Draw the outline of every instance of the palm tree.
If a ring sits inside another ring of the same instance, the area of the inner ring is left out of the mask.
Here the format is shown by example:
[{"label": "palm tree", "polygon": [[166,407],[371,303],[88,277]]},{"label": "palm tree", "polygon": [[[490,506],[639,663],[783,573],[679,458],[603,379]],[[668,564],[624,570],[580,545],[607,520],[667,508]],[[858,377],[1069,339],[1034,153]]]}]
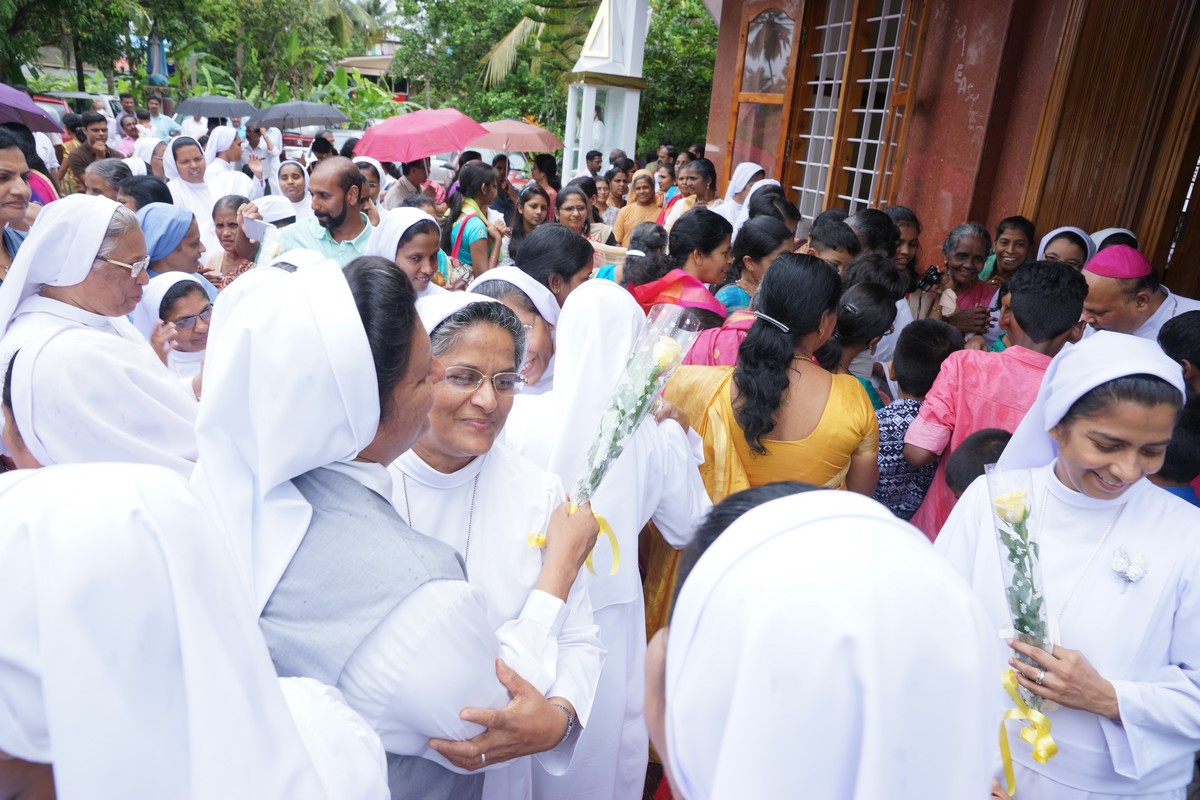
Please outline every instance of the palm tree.
[{"label": "palm tree", "polygon": [[378,26],[374,17],[354,0],[313,0],[313,6],[317,15],[325,24],[336,44],[345,45],[351,41],[355,28],[374,31]]},{"label": "palm tree", "polygon": [[566,81],[578,57],[599,3],[595,0],[543,0],[540,4],[529,7],[522,18],[488,53],[482,61],[484,68],[483,84],[485,88],[493,87],[502,82],[513,69],[519,55],[528,56],[531,74],[537,75],[543,66],[550,66],[558,70]]},{"label": "palm tree", "polygon": [[743,91],[776,93],[783,90],[786,80],[785,76],[775,74],[776,67],[785,67],[790,56],[794,23],[783,10],[773,9],[761,13],[750,23],[746,47],[746,59],[748,64],[752,62],[762,72],[750,88],[743,86]]}]

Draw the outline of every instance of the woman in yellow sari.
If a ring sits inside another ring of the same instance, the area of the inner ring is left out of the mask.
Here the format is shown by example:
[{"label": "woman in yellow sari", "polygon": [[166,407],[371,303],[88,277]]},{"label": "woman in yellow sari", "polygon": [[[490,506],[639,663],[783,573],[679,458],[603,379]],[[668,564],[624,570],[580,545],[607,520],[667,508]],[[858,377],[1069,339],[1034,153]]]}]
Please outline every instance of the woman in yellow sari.
[{"label": "woman in yellow sari", "polygon": [[[814,355],[833,334],[842,282],[834,269],[813,256],[786,254],[778,258],[759,286],[756,319],[739,351],[736,367],[687,366],[679,368],[666,388],[665,399],[683,409],[704,442],[705,461],[700,472],[714,504],[737,491],[778,481],[799,481],[822,488],[851,490],[872,497],[877,479],[878,423],[872,406],[856,377],[828,373],[814,359]],[[677,553],[653,536],[650,545],[645,591],[647,602],[647,635],[653,635],[668,619],[675,580]]]}]

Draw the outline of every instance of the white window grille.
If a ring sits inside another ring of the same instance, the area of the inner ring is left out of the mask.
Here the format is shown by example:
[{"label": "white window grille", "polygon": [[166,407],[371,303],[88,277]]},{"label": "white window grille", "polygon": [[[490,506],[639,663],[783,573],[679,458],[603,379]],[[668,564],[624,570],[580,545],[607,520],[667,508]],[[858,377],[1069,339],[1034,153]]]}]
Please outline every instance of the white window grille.
[{"label": "white window grille", "polygon": [[801,157],[797,162],[801,168],[801,185],[792,187],[798,192],[798,206],[803,218],[810,220],[824,209],[829,164],[833,154],[836,124],[854,5],[853,0],[830,0],[824,23],[815,27],[813,34],[819,44],[812,56],[812,62],[801,73],[812,75],[806,82],[811,89],[812,105],[801,109],[809,118],[808,131],[799,137],[804,143]]}]

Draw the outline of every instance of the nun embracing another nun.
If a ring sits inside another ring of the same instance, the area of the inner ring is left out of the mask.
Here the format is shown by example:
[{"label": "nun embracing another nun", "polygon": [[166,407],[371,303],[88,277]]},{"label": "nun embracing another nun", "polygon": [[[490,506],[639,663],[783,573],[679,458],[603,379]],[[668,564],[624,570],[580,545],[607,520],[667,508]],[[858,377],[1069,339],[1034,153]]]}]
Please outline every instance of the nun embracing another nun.
[{"label": "nun embracing another nun", "polygon": [[[378,204],[394,166],[363,155],[315,167],[272,155],[280,143],[215,124],[206,137],[179,136],[134,150],[159,193],[121,184],[121,201],[77,193],[46,204],[25,231],[5,231],[0,307],[0,800],[637,800],[652,791],[656,800],[1009,800],[1016,785],[1021,800],[1184,800],[1200,742],[1200,517],[1186,483],[1199,475],[1200,313],[1165,291],[1132,230],[1059,228],[1037,241],[1031,224],[998,228],[995,284],[979,279],[991,242],[982,224],[960,225],[944,249],[961,273],[942,285],[919,269],[916,213],[853,229],[829,209],[805,248],[784,190],[760,163],[738,163],[723,182],[707,158],[678,164],[679,197],[660,208],[653,175],[614,150],[618,246],[596,259],[592,177],[554,193],[554,158],[538,156],[539,193],[558,200],[558,223],[525,208],[504,266],[491,198],[503,180],[487,162],[465,158],[450,213],[423,188],[393,209]],[[903,344],[918,330],[892,318],[904,289],[932,279],[930,297],[961,310],[979,301],[979,331],[998,305],[1010,349],[1029,313],[1016,279],[1055,260],[1082,270],[1089,286],[1083,314],[1093,329],[1049,361],[1026,416],[985,443],[1000,469],[1028,471],[1049,632],[1044,650],[1014,639],[991,498],[973,430],[945,458],[963,493],[934,542],[874,499],[881,475],[896,476],[867,383],[919,408],[909,370],[872,356],[899,384],[847,373],[850,356],[884,334]],[[1012,689],[1040,699],[1059,751],[1036,760],[1013,718]],[[27,203],[18,150],[0,146],[13,214]],[[689,353],[646,321],[663,315],[699,337]],[[837,323],[864,311],[881,311],[868,337]],[[901,277],[893,273],[888,230],[903,236]],[[1144,331],[1168,320],[1169,358]],[[671,176],[674,149],[660,149],[659,176]]]}]

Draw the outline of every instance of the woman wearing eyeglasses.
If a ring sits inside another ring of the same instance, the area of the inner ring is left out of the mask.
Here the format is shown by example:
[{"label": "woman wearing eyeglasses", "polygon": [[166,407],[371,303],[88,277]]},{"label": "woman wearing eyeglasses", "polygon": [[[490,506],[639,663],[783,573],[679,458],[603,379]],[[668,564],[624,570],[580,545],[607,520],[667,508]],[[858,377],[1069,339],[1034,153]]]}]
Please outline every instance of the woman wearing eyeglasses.
[{"label": "woman wearing eyeglasses", "polygon": [[171,272],[153,278],[144,291],[142,301],[130,318],[152,345],[155,352],[172,373],[181,378],[191,378],[199,373],[205,353],[213,306],[206,293],[200,277],[189,273]]},{"label": "woman wearing eyeglasses", "polygon": [[15,353],[22,351],[13,371],[26,400],[14,399],[14,412],[28,421],[21,428],[41,464],[116,461],[159,464],[189,475],[196,457],[194,430],[196,410],[195,383],[190,391],[166,369],[126,317],[139,303],[148,280],[146,243],[133,212],[107,198],[73,194],[47,206],[39,216],[0,288],[0,365],[7,369]]},{"label": "woman wearing eyeglasses", "polygon": [[[430,338],[433,356],[444,369],[444,379],[434,385],[428,430],[413,447],[390,464],[393,506],[410,526],[451,546],[464,560],[469,584],[483,590],[494,627],[539,631],[537,646],[549,683],[524,675],[534,685],[545,686],[547,725],[562,733],[557,745],[535,755],[542,768],[558,776],[565,773],[581,729],[586,726],[599,677],[603,653],[585,582],[577,575],[565,603],[541,590],[544,551],[530,545],[531,536],[544,532],[552,540],[567,523],[561,482],[496,441],[525,382],[520,372],[526,339],[520,318],[501,302],[471,293],[449,293],[419,300],[416,306]],[[486,776],[483,797],[531,797],[531,757],[525,756]],[[457,766],[476,768],[480,761],[472,748],[484,743],[483,737],[477,743],[434,740],[433,747]]]}]

